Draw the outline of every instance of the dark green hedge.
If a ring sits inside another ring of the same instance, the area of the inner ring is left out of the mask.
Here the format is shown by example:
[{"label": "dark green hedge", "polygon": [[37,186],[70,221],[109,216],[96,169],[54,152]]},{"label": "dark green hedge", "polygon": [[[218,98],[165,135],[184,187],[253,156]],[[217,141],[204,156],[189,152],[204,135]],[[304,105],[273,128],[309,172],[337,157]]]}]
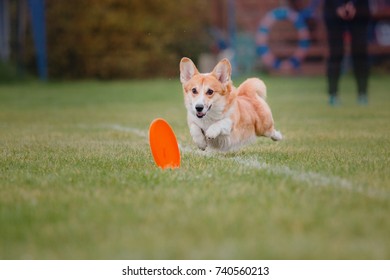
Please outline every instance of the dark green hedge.
[{"label": "dark green hedge", "polygon": [[181,56],[197,57],[200,52],[207,49],[208,39],[206,30],[209,14],[209,1],[199,0],[71,0],[65,1],[47,0],[47,8],[46,12],[48,48],[49,74],[51,78],[99,78],[103,79],[120,78],[143,78],[161,76],[173,76],[178,74],[178,64]]}]

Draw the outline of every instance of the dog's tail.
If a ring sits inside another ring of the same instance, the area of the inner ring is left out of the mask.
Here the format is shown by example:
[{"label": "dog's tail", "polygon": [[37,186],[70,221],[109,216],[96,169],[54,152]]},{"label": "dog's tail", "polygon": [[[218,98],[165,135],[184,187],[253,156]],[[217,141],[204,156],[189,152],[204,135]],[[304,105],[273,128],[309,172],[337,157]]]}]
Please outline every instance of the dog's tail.
[{"label": "dog's tail", "polygon": [[265,100],[267,96],[267,92],[266,87],[263,81],[257,78],[252,78],[248,79],[239,86],[238,91],[238,95],[245,95],[249,96],[254,94],[258,94],[257,95]]}]

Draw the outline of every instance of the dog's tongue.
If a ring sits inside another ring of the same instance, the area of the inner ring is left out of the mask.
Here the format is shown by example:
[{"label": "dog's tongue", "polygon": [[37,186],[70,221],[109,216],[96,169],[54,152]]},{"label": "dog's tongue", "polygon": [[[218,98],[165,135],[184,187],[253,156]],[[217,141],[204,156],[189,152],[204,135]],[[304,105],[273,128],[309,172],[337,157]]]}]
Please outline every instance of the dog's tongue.
[{"label": "dog's tongue", "polygon": [[205,115],[205,113],[199,112],[196,113],[196,114],[198,118],[203,118]]}]

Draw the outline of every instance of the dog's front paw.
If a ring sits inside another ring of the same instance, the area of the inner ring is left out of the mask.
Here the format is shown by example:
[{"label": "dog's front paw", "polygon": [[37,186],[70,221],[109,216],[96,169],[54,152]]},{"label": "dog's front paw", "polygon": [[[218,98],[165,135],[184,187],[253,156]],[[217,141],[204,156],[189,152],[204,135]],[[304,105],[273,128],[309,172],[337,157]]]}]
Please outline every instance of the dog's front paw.
[{"label": "dog's front paw", "polygon": [[197,145],[199,149],[203,151],[206,150],[207,146],[207,144],[205,140],[204,139],[201,141],[196,141],[196,145]]},{"label": "dog's front paw", "polygon": [[203,151],[205,151],[207,147],[207,145],[198,145],[198,148]]},{"label": "dog's front paw", "polygon": [[204,150],[207,148],[207,143],[205,138],[203,134],[201,135],[197,135],[193,137],[194,142],[195,142],[199,149]]},{"label": "dog's front paw", "polygon": [[210,126],[208,130],[206,131],[205,135],[207,139],[214,139],[218,137],[220,135],[221,131],[218,127],[214,126]]}]

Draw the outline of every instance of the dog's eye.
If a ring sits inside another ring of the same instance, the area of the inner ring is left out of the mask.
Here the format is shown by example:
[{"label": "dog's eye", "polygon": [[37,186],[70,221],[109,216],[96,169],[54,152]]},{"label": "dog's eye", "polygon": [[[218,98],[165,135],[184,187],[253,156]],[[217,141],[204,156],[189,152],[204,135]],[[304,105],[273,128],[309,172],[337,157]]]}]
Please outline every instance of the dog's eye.
[{"label": "dog's eye", "polygon": [[192,92],[193,94],[197,94],[198,93],[195,87],[194,89],[193,87]]},{"label": "dog's eye", "polygon": [[206,93],[207,95],[211,95],[215,92],[211,89],[208,89]]}]

